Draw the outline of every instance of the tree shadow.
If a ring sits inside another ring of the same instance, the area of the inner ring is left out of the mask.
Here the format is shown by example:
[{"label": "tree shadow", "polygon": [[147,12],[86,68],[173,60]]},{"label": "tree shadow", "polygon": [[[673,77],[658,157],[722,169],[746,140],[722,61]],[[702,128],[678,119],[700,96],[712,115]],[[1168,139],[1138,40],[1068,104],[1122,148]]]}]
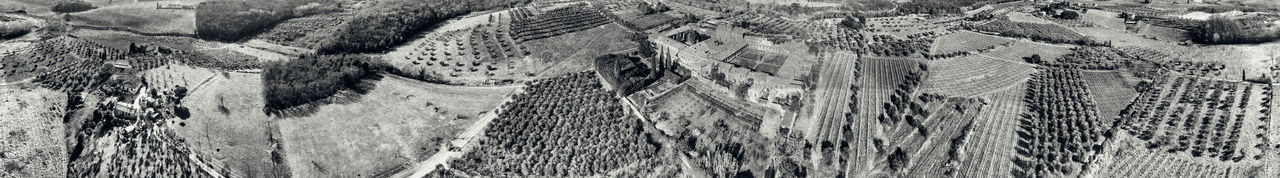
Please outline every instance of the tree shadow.
[{"label": "tree shadow", "polygon": [[380,81],[385,77],[380,74],[367,77],[349,88],[339,91],[333,95],[325,98],[300,105],[282,109],[276,109],[268,107],[264,107],[264,111],[267,115],[282,118],[290,118],[307,117],[316,113],[321,106],[332,104],[353,104],[363,99],[363,96],[376,88],[376,82]]}]

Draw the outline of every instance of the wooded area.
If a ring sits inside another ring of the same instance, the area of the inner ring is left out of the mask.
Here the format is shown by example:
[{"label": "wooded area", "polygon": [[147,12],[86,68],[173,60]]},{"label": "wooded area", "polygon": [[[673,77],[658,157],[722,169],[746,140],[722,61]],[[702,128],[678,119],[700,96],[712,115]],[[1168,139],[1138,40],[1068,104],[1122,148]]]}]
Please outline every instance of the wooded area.
[{"label": "wooded area", "polygon": [[65,0],[63,1],[59,1],[55,3],[53,7],[51,7],[51,11],[59,13],[69,13],[80,12],[95,9],[93,5],[88,2],[81,0]]},{"label": "wooded area", "polygon": [[385,50],[409,40],[413,35],[454,17],[464,15],[473,11],[480,11],[492,8],[528,3],[530,0],[488,0],[466,1],[436,0],[393,0],[379,3],[373,7],[367,7],[353,17],[351,21],[340,28],[333,38],[322,45],[318,51],[325,54],[371,52]]},{"label": "wooded area", "polygon": [[1222,17],[1213,17],[1201,24],[1197,29],[1189,31],[1189,36],[1195,41],[1199,43],[1212,44],[1234,44],[1257,43],[1262,43],[1274,41],[1280,38],[1280,31],[1276,31],[1265,28],[1248,26],[1238,20],[1230,19]]},{"label": "wooded area", "polygon": [[266,109],[283,109],[304,104],[326,98],[340,91],[350,89],[360,90],[359,85],[363,79],[376,76],[376,72],[388,68],[386,64],[376,59],[364,56],[354,55],[320,55],[318,56],[304,56],[286,62],[272,63],[268,64],[264,67],[263,80]]},{"label": "wooded area", "polygon": [[200,3],[196,11],[196,31],[197,37],[210,40],[229,41],[238,41],[252,36],[267,30],[279,23],[295,17],[294,10],[301,5],[312,3],[326,4],[335,3],[331,0],[255,0],[249,1],[227,0],[209,1]]}]

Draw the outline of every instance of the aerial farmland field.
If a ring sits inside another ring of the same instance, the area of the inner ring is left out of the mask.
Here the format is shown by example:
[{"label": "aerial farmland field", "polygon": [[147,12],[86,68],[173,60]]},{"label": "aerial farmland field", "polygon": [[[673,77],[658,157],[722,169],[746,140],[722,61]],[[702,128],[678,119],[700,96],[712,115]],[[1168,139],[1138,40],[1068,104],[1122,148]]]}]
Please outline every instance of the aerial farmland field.
[{"label": "aerial farmland field", "polygon": [[942,54],[965,51],[970,51],[982,49],[990,49],[995,46],[1005,44],[1015,40],[1012,39],[977,33],[970,31],[958,31],[956,32],[938,37],[929,51],[932,53]]},{"label": "aerial farmland field", "polygon": [[928,93],[935,93],[949,96],[964,97],[976,97],[989,93],[1001,91],[1004,89],[1019,85],[1027,80],[1030,74],[1035,72],[1033,65],[1017,61],[1011,61],[1007,59],[995,59],[981,54],[963,57],[933,60],[928,62],[932,75],[926,78],[921,91]]},{"label": "aerial farmland field", "polygon": [[154,3],[140,2],[130,4],[105,7],[83,12],[71,14],[68,17],[73,25],[82,25],[124,28],[149,33],[162,33],[191,34],[195,32],[196,24],[195,10],[178,10],[156,9]]},{"label": "aerial farmland field", "polygon": [[397,177],[1050,177],[1280,177],[1280,122],[1274,120],[1280,65],[1280,4],[1262,0],[1117,0],[1020,1],[1016,0],[563,0],[0,0],[0,177]]}]

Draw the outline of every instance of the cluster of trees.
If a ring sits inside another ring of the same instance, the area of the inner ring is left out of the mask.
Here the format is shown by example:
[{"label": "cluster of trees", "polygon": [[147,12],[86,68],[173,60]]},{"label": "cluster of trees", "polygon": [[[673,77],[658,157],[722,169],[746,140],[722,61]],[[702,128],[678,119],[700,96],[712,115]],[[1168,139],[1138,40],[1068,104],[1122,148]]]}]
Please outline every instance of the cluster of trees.
[{"label": "cluster of trees", "polygon": [[[6,21],[0,18],[0,39],[6,39],[19,37],[27,34],[31,32],[35,26],[34,26],[33,22],[22,20]],[[5,17],[0,17],[1,18]]]},{"label": "cluster of trees", "polygon": [[80,12],[94,9],[97,8],[90,3],[86,1],[82,0],[61,0],[56,2],[55,2],[53,6],[51,7],[51,11],[58,13],[69,13]]},{"label": "cluster of trees", "polygon": [[963,14],[968,8],[965,7],[979,7],[987,4],[1008,2],[1017,0],[917,0],[900,4],[897,9],[900,13],[907,14],[929,14],[936,15]]},{"label": "cluster of trees", "polygon": [[1161,63],[1166,67],[1175,71],[1189,75],[1210,76],[1221,75],[1223,70],[1225,69],[1226,65],[1220,62],[1208,62],[1188,61],[1175,60]]},{"label": "cluster of trees", "polygon": [[638,10],[644,14],[648,14],[663,13],[671,10],[672,9],[665,4],[660,2],[658,2],[651,4],[647,2],[643,1],[640,1],[637,5],[637,10]]},{"label": "cluster of trees", "polygon": [[1117,49],[1108,47],[1076,47],[1072,52],[1053,60],[1044,60],[1040,59],[1038,54],[1026,59],[1029,63],[1038,64],[1055,67],[1075,68],[1093,70],[1113,70],[1119,68],[1123,63],[1132,60]]},{"label": "cluster of trees", "polygon": [[1054,43],[1068,43],[1089,46],[1102,46],[1106,44],[1095,41],[1073,31],[1057,25],[1020,22],[1009,21],[1006,17],[983,24],[965,23],[962,26],[968,29],[978,31],[999,33],[1002,36],[1021,38],[1029,38],[1033,40]]},{"label": "cluster of trees", "polygon": [[324,42],[317,51],[324,54],[373,52],[386,50],[409,40],[416,34],[451,18],[463,15],[475,11],[487,10],[493,8],[510,6],[527,3],[532,0],[473,0],[464,1],[442,0],[391,0],[387,1],[381,1],[371,7],[366,7],[354,15],[350,21],[339,27],[333,38]]},{"label": "cluster of trees", "polygon": [[264,68],[263,76],[264,96],[267,110],[279,110],[301,105],[326,98],[343,90],[358,90],[363,89],[361,85],[364,79],[377,76],[376,72],[386,70],[391,67],[377,59],[359,55],[317,55],[313,56],[304,56],[283,62],[269,63]]},{"label": "cluster of trees", "polygon": [[1223,17],[1212,17],[1194,29],[1189,31],[1190,37],[1195,42],[1207,44],[1235,44],[1264,43],[1274,41],[1280,39],[1280,30],[1273,30],[1264,26],[1265,23],[1250,23],[1254,25],[1247,25],[1240,20]]},{"label": "cluster of trees", "polygon": [[332,4],[334,0],[258,0],[252,1],[221,0],[217,1],[208,1],[199,3],[196,12],[196,31],[197,37],[208,40],[231,41],[238,41],[265,31],[285,20],[296,17],[294,13],[295,8],[310,3],[317,3]]},{"label": "cluster of trees", "polygon": [[271,29],[255,37],[255,39],[260,39],[283,45],[311,48],[316,48],[319,41],[328,39],[327,35],[332,34],[336,26],[346,23],[347,19],[345,16],[333,14],[324,14],[286,20],[282,22]]},{"label": "cluster of trees", "polygon": [[866,17],[862,16],[852,17],[854,16],[847,16],[849,17],[844,17],[839,24],[840,26],[848,28],[854,30],[859,30],[865,27]]},{"label": "cluster of trees", "polygon": [[603,78],[617,88],[617,91],[624,96],[626,96],[639,91],[661,78],[664,73],[659,69],[652,68],[641,62],[641,58],[616,54],[609,54],[595,58],[595,66]]},{"label": "cluster of trees", "polygon": [[910,56],[916,54],[927,54],[932,44],[932,39],[910,39],[904,40],[885,35],[878,35],[873,37],[872,43],[861,49],[863,53],[869,53],[881,56]]},{"label": "cluster of trees", "polygon": [[104,61],[126,59],[124,51],[108,47],[82,39],[66,37],[41,41],[33,46],[33,50],[9,56],[3,57],[5,70],[3,76],[23,75],[36,77],[34,81],[47,88],[71,91],[84,91],[93,89],[109,77],[112,71],[105,67]]},{"label": "cluster of trees", "polygon": [[598,175],[653,156],[657,151],[656,144],[646,133],[639,119],[628,117],[619,100],[612,92],[602,89],[593,72],[580,72],[552,78],[527,82],[526,92],[513,96],[513,102],[506,103],[475,150],[450,163],[453,169],[472,174],[505,177],[573,177]]},{"label": "cluster of trees", "polygon": [[1039,67],[1041,72],[1034,74],[1028,82],[1027,92],[1024,99],[1027,104],[1027,111],[1020,120],[1021,129],[1016,132],[1019,137],[1018,153],[1022,156],[1013,160],[1018,169],[1014,170],[1014,177],[1036,177],[1074,174],[1081,170],[1079,163],[1086,163],[1092,155],[1101,151],[1103,136],[1109,124],[1103,124],[1099,117],[1079,70],[1053,67]]},{"label": "cluster of trees", "polygon": [[1070,10],[1066,10],[1071,6],[1066,2],[1057,2],[1041,7],[1040,10],[1046,14],[1055,18],[1071,20],[1078,19],[1081,13],[1087,12],[1087,9],[1082,9],[1080,13]]}]

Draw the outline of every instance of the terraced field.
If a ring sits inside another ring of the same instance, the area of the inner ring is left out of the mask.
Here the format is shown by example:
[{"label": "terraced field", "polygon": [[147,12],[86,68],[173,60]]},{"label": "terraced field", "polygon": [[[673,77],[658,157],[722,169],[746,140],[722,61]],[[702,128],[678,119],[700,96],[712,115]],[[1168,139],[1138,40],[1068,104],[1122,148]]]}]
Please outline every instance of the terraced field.
[{"label": "terraced field", "polygon": [[988,49],[994,46],[1011,42],[1016,40],[1009,38],[1001,37],[983,34],[970,31],[959,31],[952,33],[936,38],[929,52],[936,54],[942,54],[965,51],[972,51],[982,49]]},{"label": "terraced field", "polygon": [[1028,57],[1036,54],[1040,55],[1043,59],[1056,59],[1071,52],[1071,48],[1069,47],[1058,45],[1054,45],[1024,40],[1020,40],[1015,42],[1008,47],[1000,48],[984,54],[1001,59],[1012,60],[1022,60],[1023,57]]},{"label": "terraced field", "polygon": [[1098,112],[1101,117],[1119,117],[1119,112],[1130,104],[1139,94],[1134,88],[1135,83],[1131,83],[1118,72],[1082,72],[1087,87],[1091,92],[1093,99],[1098,105]]},{"label": "terraced field", "polygon": [[932,74],[925,81],[922,87],[922,91],[928,93],[936,93],[949,96],[964,97],[975,97],[1005,89],[1025,82],[1035,70],[1030,64],[1001,59],[997,59],[982,55],[970,56],[929,61],[930,70]]}]

